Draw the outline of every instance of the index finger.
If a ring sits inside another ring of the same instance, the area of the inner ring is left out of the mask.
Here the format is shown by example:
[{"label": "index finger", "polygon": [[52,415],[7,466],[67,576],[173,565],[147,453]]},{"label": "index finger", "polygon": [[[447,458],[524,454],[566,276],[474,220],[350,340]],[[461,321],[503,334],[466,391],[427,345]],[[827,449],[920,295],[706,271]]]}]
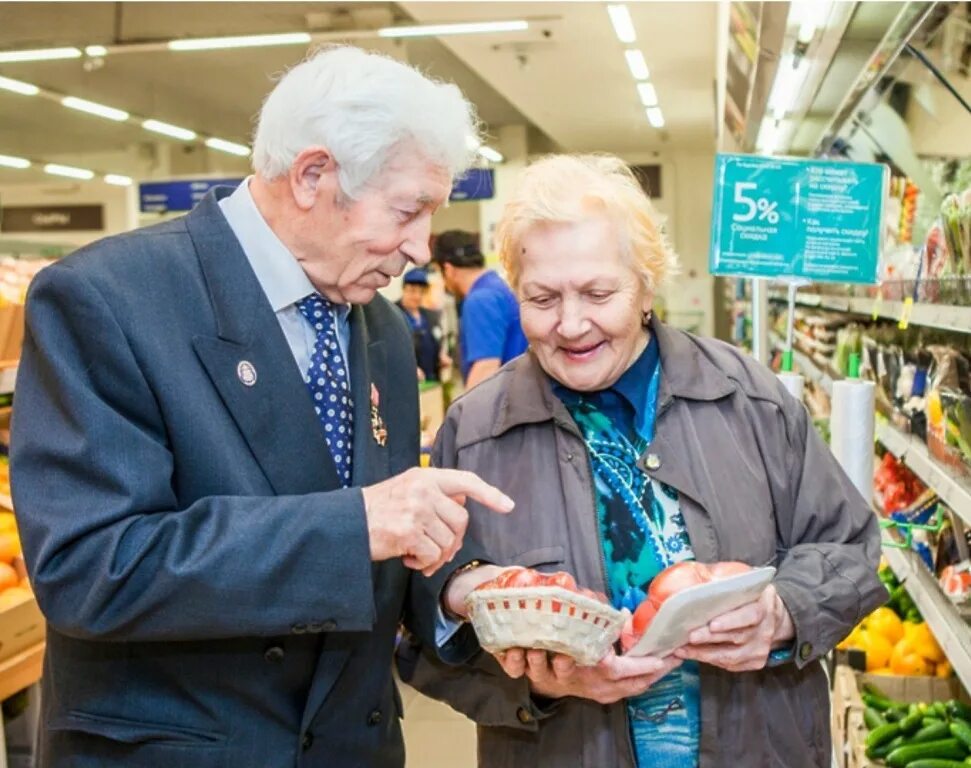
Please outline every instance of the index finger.
[{"label": "index finger", "polygon": [[444,494],[449,496],[464,495],[473,499],[497,512],[504,513],[510,512],[515,505],[513,500],[493,486],[487,483],[472,472],[451,469],[432,468],[425,470],[433,474],[433,479]]}]

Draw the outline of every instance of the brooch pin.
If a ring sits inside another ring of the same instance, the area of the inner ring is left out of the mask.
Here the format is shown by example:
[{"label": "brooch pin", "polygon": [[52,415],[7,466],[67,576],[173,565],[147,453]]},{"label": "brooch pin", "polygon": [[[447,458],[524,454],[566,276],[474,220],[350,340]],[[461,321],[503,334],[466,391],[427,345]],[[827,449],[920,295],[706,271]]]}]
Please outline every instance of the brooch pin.
[{"label": "brooch pin", "polygon": [[384,447],[387,441],[387,431],[385,423],[380,414],[378,409],[379,405],[379,392],[374,383],[371,383],[370,408],[370,415],[372,434],[375,440],[379,446]]}]

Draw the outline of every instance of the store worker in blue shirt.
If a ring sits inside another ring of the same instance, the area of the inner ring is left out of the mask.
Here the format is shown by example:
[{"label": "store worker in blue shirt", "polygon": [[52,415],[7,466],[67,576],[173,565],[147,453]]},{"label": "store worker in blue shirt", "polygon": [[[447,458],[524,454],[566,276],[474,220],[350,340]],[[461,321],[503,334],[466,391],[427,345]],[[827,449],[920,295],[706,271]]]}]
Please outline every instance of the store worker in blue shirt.
[{"label": "store worker in blue shirt", "polygon": [[451,363],[450,359],[443,349],[443,334],[441,326],[440,313],[422,306],[429,289],[428,273],[422,268],[415,268],[403,275],[402,296],[396,303],[406,318],[413,337],[415,352],[420,379],[428,381],[439,381],[442,367]]},{"label": "store worker in blue shirt", "polygon": [[461,369],[466,389],[470,389],[496,372],[500,367],[526,350],[527,343],[520,324],[518,303],[511,289],[497,273],[485,268],[485,261],[475,234],[451,229],[439,235],[434,245],[435,259],[441,268],[446,289],[461,301],[459,333],[459,353]]}]

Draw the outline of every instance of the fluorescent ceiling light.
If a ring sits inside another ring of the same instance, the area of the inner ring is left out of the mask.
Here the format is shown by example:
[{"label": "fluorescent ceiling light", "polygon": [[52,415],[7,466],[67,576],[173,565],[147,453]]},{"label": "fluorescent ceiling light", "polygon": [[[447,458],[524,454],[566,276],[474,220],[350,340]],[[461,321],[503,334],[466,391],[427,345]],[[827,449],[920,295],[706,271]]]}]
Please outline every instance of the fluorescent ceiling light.
[{"label": "fluorescent ceiling light", "polygon": [[192,140],[196,138],[197,134],[193,131],[152,119],[143,121],[142,126],[147,130],[183,140]]},{"label": "fluorescent ceiling light", "polygon": [[90,45],[85,47],[84,52],[88,57],[102,57],[107,55],[108,51],[106,47],[99,45]]},{"label": "fluorescent ceiling light", "polygon": [[528,30],[529,26],[528,22],[524,20],[512,20],[508,21],[460,23],[429,25],[419,25],[381,28],[377,30],[378,37],[393,38],[427,36],[439,36],[461,34],[472,34],[496,32],[512,32]]},{"label": "fluorescent ceiling light", "polygon": [[658,99],[655,87],[650,83],[638,83],[637,88],[643,104],[647,107],[656,107],[658,104]]},{"label": "fluorescent ceiling light", "polygon": [[782,119],[792,107],[793,102],[797,97],[809,70],[808,62],[805,57],[801,57],[797,63],[792,54],[786,54],[780,60],[768,101],[767,110],[776,120]]},{"label": "fluorescent ceiling light", "polygon": [[248,156],[250,153],[250,148],[247,146],[213,137],[214,138],[207,138],[204,142],[206,146],[216,150],[225,152],[239,156]]},{"label": "fluorescent ceiling light", "polygon": [[115,174],[106,174],[104,177],[104,181],[109,184],[119,186],[131,186],[133,182],[132,178],[127,176]]},{"label": "fluorescent ceiling light", "polygon": [[85,180],[90,180],[95,176],[94,172],[89,170],[75,167],[56,164],[46,164],[43,169],[46,173],[73,178]]},{"label": "fluorescent ceiling light", "polygon": [[126,121],[129,117],[129,113],[125,111],[75,97],[69,96],[62,99],[61,102],[66,107],[98,116],[115,121]]},{"label": "fluorescent ceiling light", "polygon": [[625,57],[631,73],[635,80],[645,80],[649,78],[649,70],[642,52],[638,49],[629,49],[625,51]]},{"label": "fluorescent ceiling light", "polygon": [[781,127],[781,121],[768,117],[761,124],[756,142],[756,149],[759,153],[766,154],[774,154],[778,146],[779,141],[782,132]]},{"label": "fluorescent ceiling light", "polygon": [[500,163],[504,161],[504,156],[493,148],[483,145],[477,148],[479,155],[494,163]]},{"label": "fluorescent ceiling light", "polygon": [[81,57],[82,53],[80,49],[71,47],[11,51],[0,51],[0,63],[23,62],[77,58]]},{"label": "fluorescent ceiling light", "polygon": [[40,90],[37,86],[27,83],[3,77],[0,77],[0,89],[11,91],[23,95],[36,95]]},{"label": "fluorescent ceiling light", "polygon": [[22,158],[0,154],[0,166],[18,169],[25,169],[30,167],[31,163],[29,160]]},{"label": "fluorescent ceiling light", "polygon": [[466,137],[466,144],[467,148],[471,151],[475,151],[480,147],[481,143],[478,138],[470,135]]},{"label": "fluorescent ceiling light", "polygon": [[621,43],[632,43],[636,41],[636,34],[631,17],[626,5],[620,4],[607,5],[607,10],[616,34]]},{"label": "fluorescent ceiling light", "polygon": [[807,44],[812,41],[817,29],[826,27],[832,7],[830,0],[798,0],[791,4],[788,20],[789,26],[798,25],[797,39],[800,43]]},{"label": "fluorescent ceiling light", "polygon": [[659,129],[664,127],[665,123],[661,108],[656,106],[646,108],[646,115],[652,127]]},{"label": "fluorescent ceiling light", "polygon": [[172,51],[186,51],[269,46],[299,44],[309,44],[311,40],[311,34],[304,32],[292,33],[206,38],[177,40],[169,41],[166,46]]}]

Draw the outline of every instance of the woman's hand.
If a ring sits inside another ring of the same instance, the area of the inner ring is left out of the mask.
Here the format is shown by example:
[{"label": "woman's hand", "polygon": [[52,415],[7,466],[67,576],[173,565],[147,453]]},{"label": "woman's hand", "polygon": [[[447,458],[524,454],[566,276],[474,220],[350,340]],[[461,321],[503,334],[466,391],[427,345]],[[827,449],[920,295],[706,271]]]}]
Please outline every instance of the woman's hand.
[{"label": "woman's hand", "polygon": [[691,659],[735,672],[763,669],[772,648],[794,638],[795,633],[791,617],[773,585],[769,585],[756,600],[715,618],[707,625],[693,631],[689,638],[689,643],[675,651],[674,655],[683,660]]},{"label": "woman's hand", "polygon": [[528,677],[532,693],[549,698],[572,696],[589,699],[602,704],[609,704],[642,694],[658,680],[680,665],[682,660],[673,656],[662,659],[650,656],[638,657],[617,656],[612,649],[596,666],[580,667],[571,657],[561,654],[549,653],[543,650],[514,648],[495,654],[505,673],[514,678]]}]

